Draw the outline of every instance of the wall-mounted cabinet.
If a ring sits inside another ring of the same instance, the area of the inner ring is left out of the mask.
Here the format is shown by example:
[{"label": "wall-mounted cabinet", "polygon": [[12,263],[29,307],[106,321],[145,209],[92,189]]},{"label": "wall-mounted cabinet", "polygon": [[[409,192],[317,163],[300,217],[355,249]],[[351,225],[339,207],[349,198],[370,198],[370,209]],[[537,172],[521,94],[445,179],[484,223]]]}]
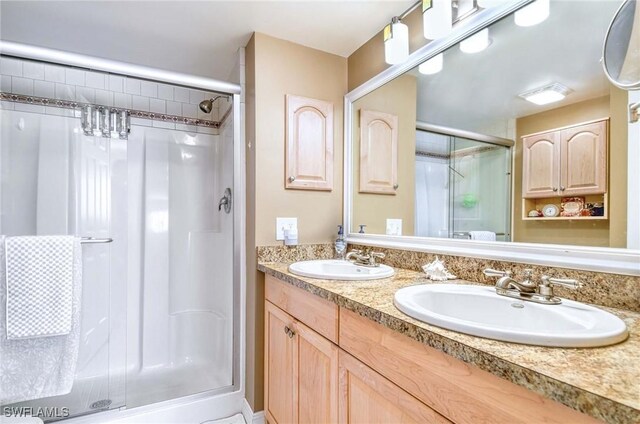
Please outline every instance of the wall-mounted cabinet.
[{"label": "wall-mounted cabinet", "polygon": [[325,101],[297,96],[286,95],[286,117],[285,188],[290,189],[323,190],[329,191],[333,189],[333,136],[334,132],[333,121],[333,103]]},{"label": "wall-mounted cabinet", "polygon": [[608,120],[601,120],[522,137],[523,147],[523,198],[546,198],[558,196],[590,195],[607,193],[607,156],[608,134]]},{"label": "wall-mounted cabinet", "polygon": [[359,192],[364,193],[371,193],[395,195],[398,188],[398,117],[392,114],[367,110],[360,110],[360,177]]}]

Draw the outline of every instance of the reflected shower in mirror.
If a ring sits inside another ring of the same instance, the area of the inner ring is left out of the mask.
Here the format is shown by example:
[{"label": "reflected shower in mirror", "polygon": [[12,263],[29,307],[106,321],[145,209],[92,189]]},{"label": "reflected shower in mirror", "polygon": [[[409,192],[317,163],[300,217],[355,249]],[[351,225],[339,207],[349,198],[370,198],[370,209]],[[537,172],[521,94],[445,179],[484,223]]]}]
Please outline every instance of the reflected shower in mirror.
[{"label": "reflected shower in mirror", "polygon": [[634,218],[627,213],[627,115],[628,93],[609,82],[600,63],[603,43],[609,24],[623,1],[551,1],[547,18],[527,27],[511,14],[352,103],[350,233],[357,233],[361,225],[371,234],[626,248],[627,244],[627,221]]}]

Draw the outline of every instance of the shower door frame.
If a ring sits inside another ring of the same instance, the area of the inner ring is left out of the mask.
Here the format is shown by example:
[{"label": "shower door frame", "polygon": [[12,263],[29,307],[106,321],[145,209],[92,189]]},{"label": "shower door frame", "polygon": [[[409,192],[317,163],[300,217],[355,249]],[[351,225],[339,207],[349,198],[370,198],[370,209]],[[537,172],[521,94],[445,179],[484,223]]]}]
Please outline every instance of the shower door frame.
[{"label": "shower door frame", "polygon": [[[221,416],[203,418],[214,419],[242,412],[247,408],[245,397],[245,388],[246,290],[246,270],[244,266],[246,251],[245,162],[244,133],[241,129],[244,119],[241,113],[241,86],[237,84],[203,77],[158,69],[149,67],[19,43],[0,40],[0,55],[109,73],[117,75],[170,84],[193,89],[212,91],[232,96],[234,153],[233,178],[234,199],[233,206],[233,279],[234,294],[233,317],[233,385],[222,388],[216,388],[203,392],[127,409],[125,404],[122,408],[87,414],[65,420],[70,423],[96,423],[131,418],[144,414],[157,413],[157,419],[169,419],[173,413],[178,417],[184,417],[184,411],[178,407],[189,404],[189,413],[194,413],[201,405],[206,412],[215,409]],[[202,418],[193,416],[194,421]],[[225,391],[227,387],[232,390]]]},{"label": "shower door frame", "polygon": [[[417,121],[416,124],[416,130],[443,135],[451,137],[449,149],[451,154],[452,146],[455,138],[460,138],[483,143],[507,148],[506,160],[509,165],[508,181],[506,189],[506,201],[509,208],[507,215],[508,222],[506,226],[509,233],[504,235],[510,239],[504,241],[510,242],[513,234],[513,206],[512,202],[513,194],[513,147],[516,145],[514,140],[463,130]],[[454,239],[453,208],[450,205],[449,216],[449,239]],[[449,202],[452,202],[451,191],[453,186],[450,182]],[[452,162],[449,162],[450,167]]]}]

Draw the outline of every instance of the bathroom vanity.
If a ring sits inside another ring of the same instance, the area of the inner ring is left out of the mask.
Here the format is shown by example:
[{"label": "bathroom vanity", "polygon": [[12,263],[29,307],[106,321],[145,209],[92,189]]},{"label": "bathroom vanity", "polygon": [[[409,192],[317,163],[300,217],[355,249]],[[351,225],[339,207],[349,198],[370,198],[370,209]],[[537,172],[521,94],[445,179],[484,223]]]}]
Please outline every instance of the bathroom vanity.
[{"label": "bathroom vanity", "polygon": [[637,383],[640,373],[635,365],[639,349],[637,338],[640,322],[640,314],[613,309],[607,309],[626,321],[631,337],[623,343],[603,348],[587,349],[549,348],[508,343],[470,336],[428,325],[404,315],[393,304],[393,294],[401,287],[429,283],[419,272],[397,269],[395,277],[370,281],[330,281],[296,276],[289,273],[285,263],[262,263],[257,268],[265,273],[265,413],[269,423],[337,422],[496,423],[535,422],[578,423],[599,422],[631,423],[640,421],[640,406]]}]

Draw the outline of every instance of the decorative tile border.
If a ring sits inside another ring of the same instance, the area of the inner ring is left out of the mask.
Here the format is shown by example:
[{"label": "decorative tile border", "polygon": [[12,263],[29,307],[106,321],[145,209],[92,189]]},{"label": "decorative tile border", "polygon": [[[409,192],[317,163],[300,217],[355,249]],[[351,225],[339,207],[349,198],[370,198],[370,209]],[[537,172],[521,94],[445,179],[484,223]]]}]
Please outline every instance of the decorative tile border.
[{"label": "decorative tile border", "polygon": [[231,109],[230,107],[220,122],[208,120],[189,118],[175,115],[161,114],[131,109],[112,107],[104,105],[98,105],[87,103],[41,97],[21,95],[12,93],[0,92],[0,100],[13,102],[45,106],[50,106],[68,109],[77,109],[89,105],[102,108],[107,107],[110,109],[118,111],[127,111],[130,117],[182,124],[218,129],[225,120],[230,115]]}]

